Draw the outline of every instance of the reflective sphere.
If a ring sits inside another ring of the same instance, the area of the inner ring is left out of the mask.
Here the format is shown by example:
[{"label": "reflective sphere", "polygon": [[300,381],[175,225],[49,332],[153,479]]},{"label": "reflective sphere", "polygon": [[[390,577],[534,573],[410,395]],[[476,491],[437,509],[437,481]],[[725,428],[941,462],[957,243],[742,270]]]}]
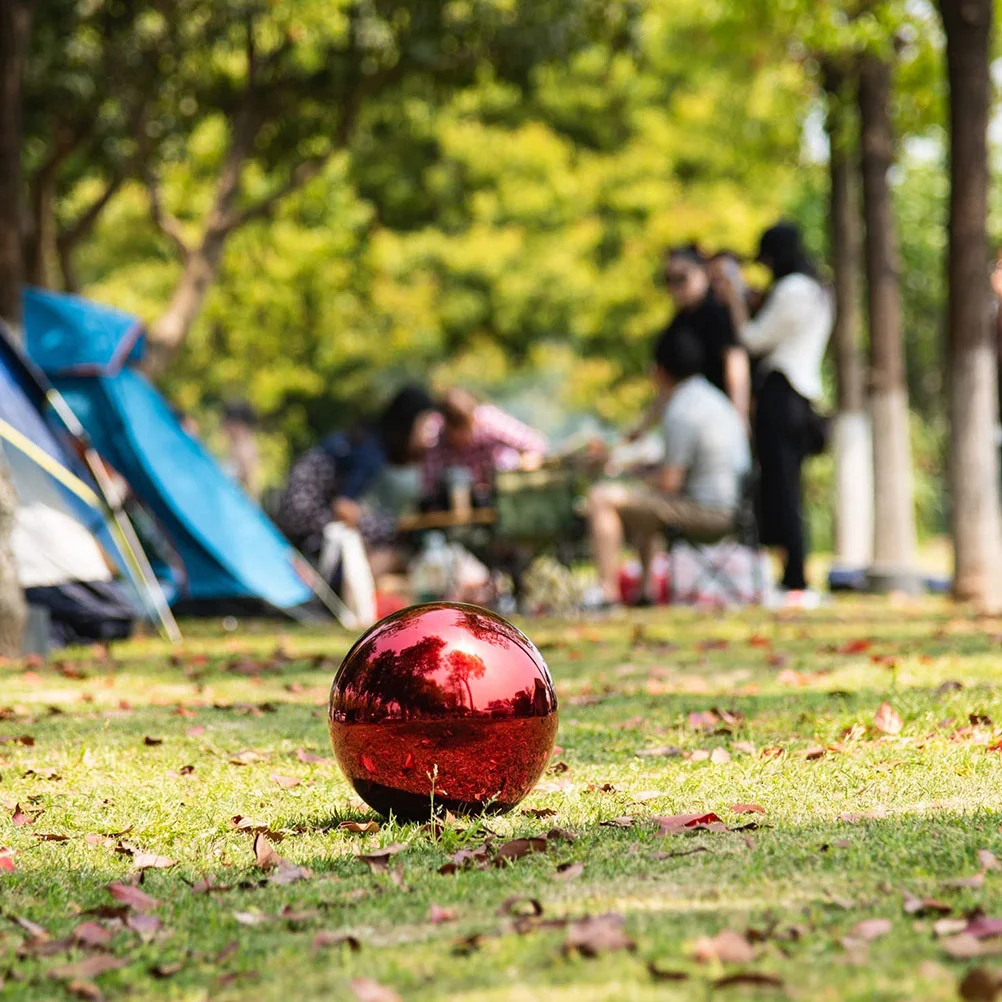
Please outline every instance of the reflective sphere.
[{"label": "reflective sphere", "polygon": [[537,649],[523,634],[497,615],[477,607],[446,602],[409,607],[384,619],[364,634],[347,654],[334,679],[329,702],[329,728],[335,757],[360,796],[379,813],[409,820],[427,819],[432,810],[457,813],[506,812],[519,803],[537,782],[552,752],[558,725],[556,696],[548,669]]}]

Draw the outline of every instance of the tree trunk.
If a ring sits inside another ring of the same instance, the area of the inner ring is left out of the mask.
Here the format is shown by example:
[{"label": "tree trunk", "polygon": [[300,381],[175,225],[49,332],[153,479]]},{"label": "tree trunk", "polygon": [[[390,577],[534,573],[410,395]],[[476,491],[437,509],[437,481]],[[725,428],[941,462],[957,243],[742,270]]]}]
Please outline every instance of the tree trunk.
[{"label": "tree trunk", "polygon": [[184,270],[168,306],[149,331],[146,354],[143,364],[144,370],[152,379],[162,375],[181,346],[200,312],[209,289],[216,276],[225,242],[225,234],[207,236],[199,248],[190,252],[185,262]]},{"label": "tree trunk", "polygon": [[[23,196],[20,164],[21,140],[22,81],[30,30],[31,0],[3,0],[0,4],[0,316],[11,325],[16,334],[20,329],[22,276],[23,272],[21,210]],[[7,467],[0,456],[0,655],[19,655],[26,612],[10,545],[16,502]]]},{"label": "tree trunk", "polygon": [[990,612],[1002,610],[1002,528],[1000,517],[998,448],[994,439],[998,413],[997,359],[992,330],[987,230],[989,170],[987,136],[990,111],[990,44],[993,15],[992,0],[939,0],[946,33],[951,117],[948,340],[950,373],[952,530],[955,550],[955,594],[958,599],[974,601]]},{"label": "tree trunk", "polygon": [[833,337],[836,366],[838,407],[833,430],[833,447],[835,466],[835,566],[841,570],[863,571],[871,564],[873,537],[873,477],[872,430],[865,404],[865,380],[860,346],[862,277],[861,272],[862,246],[851,117],[848,104],[853,77],[830,64],[825,70],[825,87],[828,97],[827,129],[830,142],[830,237],[836,309]]},{"label": "tree trunk", "polygon": [[859,89],[861,124],[861,165],[865,230],[865,259],[870,342],[874,477],[874,549],[870,577],[874,589],[914,591],[919,584],[914,567],[916,549],[908,400],[904,360],[898,260],[888,176],[893,160],[893,135],[889,112],[891,81],[891,64],[869,54],[861,61]]}]

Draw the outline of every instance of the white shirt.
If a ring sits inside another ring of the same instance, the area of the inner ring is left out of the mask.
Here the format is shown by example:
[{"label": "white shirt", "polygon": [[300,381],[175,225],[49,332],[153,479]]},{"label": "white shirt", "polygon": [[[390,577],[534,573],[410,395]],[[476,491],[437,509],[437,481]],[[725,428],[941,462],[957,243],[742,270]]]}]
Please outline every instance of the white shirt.
[{"label": "white shirt", "polygon": [[809,400],[816,401],[822,397],[821,364],[834,322],[833,304],[827,291],[815,280],[798,272],[779,280],[758,315],[739,332],[739,339],[752,356],[759,358],[763,369],[782,372],[796,391]]},{"label": "white shirt", "polygon": [[700,374],[684,380],[674,389],[663,413],[664,465],[685,469],[684,495],[704,508],[719,511],[732,511],[738,504],[741,478],[750,469],[750,453],[747,433],[738,412],[726,396]]}]

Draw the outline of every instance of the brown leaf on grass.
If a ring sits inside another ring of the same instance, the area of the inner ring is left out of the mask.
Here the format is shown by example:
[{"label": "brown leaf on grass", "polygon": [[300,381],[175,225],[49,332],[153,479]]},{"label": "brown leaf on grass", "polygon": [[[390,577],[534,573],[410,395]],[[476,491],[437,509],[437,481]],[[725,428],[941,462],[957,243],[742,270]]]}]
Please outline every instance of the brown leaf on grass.
[{"label": "brown leaf on grass", "polygon": [[721,722],[720,716],[713,710],[705,711],[693,711],[689,713],[687,719],[688,725],[691,729],[699,731],[708,731],[712,732]]},{"label": "brown leaf on grass", "polygon": [[972,968],[958,984],[958,995],[967,1002],[992,1002],[997,998],[1000,989],[999,978],[983,968]]},{"label": "brown leaf on grass", "polygon": [[69,840],[69,836],[55,833],[41,833],[37,832],[33,833],[34,837],[40,841],[45,842],[63,843]]},{"label": "brown leaf on grass", "polygon": [[716,980],[711,983],[714,989],[719,989],[736,986],[770,987],[775,988],[784,988],[784,981],[777,976],[761,972],[749,971],[735,973]]},{"label": "brown leaf on grass", "polygon": [[948,915],[953,909],[951,905],[933,898],[918,898],[905,891],[903,902],[903,909],[906,914],[918,917],[926,917],[932,915]]},{"label": "brown leaf on grass", "polygon": [[387,871],[391,857],[406,850],[410,847],[405,843],[395,842],[388,846],[363,854],[359,854],[358,858],[367,864],[373,873]]},{"label": "brown leaf on grass", "polygon": [[717,961],[727,964],[746,964],[754,961],[754,949],[745,936],[732,930],[724,930],[712,937],[704,936],[699,938],[693,943],[692,952],[695,961],[702,963],[711,963]]},{"label": "brown leaf on grass", "polygon": [[144,851],[135,851],[132,855],[133,867],[138,870],[153,869],[163,869],[170,868],[177,865],[177,862],[167,857],[155,853]]},{"label": "brown leaf on grass", "polygon": [[978,863],[982,871],[985,872],[992,870],[1002,869],[1002,865],[991,851],[987,849],[980,849],[977,854]]},{"label": "brown leaf on grass", "polygon": [[729,752],[724,748],[718,747],[713,749],[710,755],[710,761],[714,764],[725,764],[731,762],[731,757]]},{"label": "brown leaf on grass", "polygon": [[12,822],[15,827],[21,827],[30,824],[34,824],[37,819],[45,811],[39,811],[34,814],[29,814],[22,809],[18,802],[11,813],[11,818]]},{"label": "brown leaf on grass", "polygon": [[48,972],[48,977],[59,980],[90,980],[106,972],[124,967],[128,964],[127,960],[110,956],[105,954],[97,954],[76,962],[55,967]]},{"label": "brown leaf on grass", "polygon": [[112,938],[111,933],[97,922],[87,921],[75,927],[72,933],[73,940],[83,946],[98,949],[108,946]]},{"label": "brown leaf on grass", "polygon": [[0,745],[7,744],[20,744],[27,747],[31,747],[35,745],[35,738],[31,735],[26,734],[18,736],[0,736]]},{"label": "brown leaf on grass", "polygon": [[6,917],[13,922],[23,930],[28,933],[33,940],[46,941],[51,938],[47,930],[42,926],[24,917],[12,914],[7,914]]},{"label": "brown leaf on grass", "polygon": [[301,785],[302,780],[298,778],[280,774],[272,773],[270,777],[272,781],[282,789],[292,789]]},{"label": "brown leaf on grass", "polygon": [[432,902],[429,908],[428,919],[434,925],[455,921],[458,916],[457,910],[450,908],[443,908]]},{"label": "brown leaf on grass", "polygon": [[241,925],[253,927],[254,926],[265,924],[272,921],[274,916],[255,911],[249,912],[234,911],[233,915],[234,919]]},{"label": "brown leaf on grass", "polygon": [[[689,829],[728,830],[723,824],[719,816],[712,812],[657,817],[653,819],[658,825],[658,837],[679,833]],[[719,829],[712,827],[717,825],[721,825]]]},{"label": "brown leaf on grass", "polygon": [[607,820],[600,822],[599,827],[608,827],[629,828],[634,826],[634,816],[623,816],[616,818]]},{"label": "brown leaf on grass", "polygon": [[896,735],[900,733],[903,728],[903,720],[899,715],[886,700],[879,707],[874,717],[873,725],[876,730],[889,735]]},{"label": "brown leaf on grass", "polygon": [[736,804],[731,806],[730,810],[736,814],[766,814],[766,810],[758,804]]},{"label": "brown leaf on grass", "polygon": [[331,763],[331,759],[314,753],[306,751],[300,747],[295,753],[297,760],[304,764],[321,764],[325,765]]},{"label": "brown leaf on grass", "polygon": [[315,934],[312,940],[311,945],[314,950],[327,949],[343,945],[348,947],[351,952],[358,952],[361,948],[360,940],[351,935],[322,931]]},{"label": "brown leaf on grass", "polygon": [[376,834],[380,829],[380,824],[376,821],[359,822],[351,820],[341,822],[337,825],[338,830],[361,834]]},{"label": "brown leaf on grass", "polygon": [[370,978],[357,978],[350,981],[350,986],[358,1002],[402,1002],[401,995]]},{"label": "brown leaf on grass", "polygon": [[511,915],[519,917],[538,917],[542,915],[544,910],[540,900],[530,897],[515,896],[505,899],[495,912],[500,916]]},{"label": "brown leaf on grass", "polygon": [[234,889],[232,886],[218,884],[216,875],[209,874],[201,879],[190,885],[192,894],[202,894],[221,893],[230,891]]},{"label": "brown leaf on grass", "polygon": [[964,918],[944,918],[936,921],[933,925],[933,929],[934,935],[938,938],[942,938],[955,935],[965,931],[968,925],[968,920]]},{"label": "brown leaf on grass", "polygon": [[885,935],[892,930],[892,922],[886,918],[875,918],[861,921],[850,929],[848,935],[850,939],[865,942],[872,941]]},{"label": "brown leaf on grass", "polygon": [[17,868],[12,858],[15,854],[14,850],[8,848],[0,847],[0,872],[15,872]]},{"label": "brown leaf on grass", "polygon": [[551,808],[543,808],[541,809],[525,809],[520,812],[522,816],[531,817],[538,819],[542,819],[557,816],[557,811]]},{"label": "brown leaf on grass", "polygon": [[125,921],[127,928],[136,933],[143,942],[150,942],[163,927],[161,920],[155,916],[147,914],[138,913],[128,915]]},{"label": "brown leaf on grass", "polygon": [[559,864],[553,878],[565,881],[571,881],[576,879],[582,875],[585,868],[583,863],[577,862],[568,862],[570,863]]},{"label": "brown leaf on grass", "polygon": [[80,979],[73,979],[68,982],[66,986],[67,992],[74,997],[86,1000],[86,1002],[103,1002],[103,997],[100,990],[97,985],[92,982]]},{"label": "brown leaf on grass", "polygon": [[143,740],[143,744],[148,747],[158,746],[163,744],[163,740],[164,739],[150,736],[145,736]]},{"label": "brown leaf on grass", "polygon": [[238,814],[231,817],[229,820],[231,827],[240,831],[244,831],[255,834],[263,834],[267,836],[270,841],[275,842],[283,841],[284,835],[269,828],[269,826],[263,822],[252,818],[243,816]]},{"label": "brown leaf on grass", "polygon": [[535,837],[531,838],[516,838],[502,844],[498,849],[495,859],[495,865],[506,865],[533,853],[542,853],[547,851],[547,839],[543,837]]},{"label": "brown leaf on grass", "polygon": [[229,760],[230,764],[241,766],[246,766],[265,761],[265,756],[258,752],[253,750],[246,750],[233,756]]},{"label": "brown leaf on grass", "polygon": [[141,912],[148,912],[154,910],[160,906],[161,902],[147,894],[139,888],[122,882],[113,882],[107,885],[107,889],[113,898],[132,909]]},{"label": "brown leaf on grass", "polygon": [[24,772],[23,778],[33,777],[41,780],[52,781],[61,781],[61,775],[53,768],[40,768],[36,769],[29,769]]},{"label": "brown leaf on grass", "polygon": [[149,968],[150,975],[159,980],[163,980],[169,978],[178,973],[184,968],[184,961],[176,961],[178,962],[164,963],[155,965]]},{"label": "brown leaf on grass", "polygon": [[1002,945],[984,942],[965,932],[943,939],[941,943],[943,949],[953,959],[969,959],[1002,953]]},{"label": "brown leaf on grass", "polygon": [[283,860],[266,836],[262,832],[254,836],[253,849],[255,857],[255,864],[258,868],[268,870],[276,868]]},{"label": "brown leaf on grass", "polygon": [[945,881],[942,884],[943,887],[953,889],[980,889],[984,886],[985,880],[984,872],[966,878],[962,878]]},{"label": "brown leaf on grass", "polygon": [[565,954],[576,953],[589,958],[597,957],[602,954],[623,950],[632,952],[637,944],[625,933],[625,922],[621,915],[611,913],[593,917],[586,917],[570,924],[562,950]]},{"label": "brown leaf on grass", "polygon": [[287,885],[312,878],[313,874],[309,868],[297,865],[285,859],[281,860],[268,879],[268,883],[281,886]]}]

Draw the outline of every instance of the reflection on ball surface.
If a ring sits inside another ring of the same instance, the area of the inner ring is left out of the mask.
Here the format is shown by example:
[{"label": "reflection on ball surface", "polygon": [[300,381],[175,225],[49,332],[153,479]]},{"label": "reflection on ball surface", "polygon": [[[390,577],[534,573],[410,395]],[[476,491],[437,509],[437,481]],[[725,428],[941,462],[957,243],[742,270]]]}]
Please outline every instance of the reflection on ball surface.
[{"label": "reflection on ball surface", "polygon": [[537,782],[552,752],[557,729],[557,702],[550,673],[540,653],[524,635],[500,617],[479,607],[447,603],[414,606],[383,619],[363,635],[346,656],[333,681],[329,706],[329,727],[335,757],[360,796],[379,813],[405,819],[427,819],[432,808],[456,813],[505,812],[518,804]]}]

